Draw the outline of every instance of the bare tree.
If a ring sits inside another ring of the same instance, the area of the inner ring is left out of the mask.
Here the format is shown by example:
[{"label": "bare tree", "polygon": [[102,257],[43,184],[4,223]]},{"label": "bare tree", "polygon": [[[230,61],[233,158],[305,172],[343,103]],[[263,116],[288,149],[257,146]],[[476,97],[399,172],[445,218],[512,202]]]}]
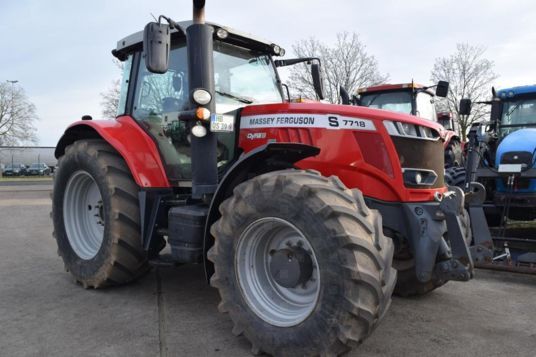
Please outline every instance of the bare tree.
[{"label": "bare tree", "polygon": [[103,117],[107,119],[115,118],[117,116],[120,96],[120,81],[121,80],[117,79],[112,81],[111,86],[105,91],[100,93],[101,97],[101,101],[102,113]]},{"label": "bare tree", "polygon": [[[380,74],[376,58],[366,52],[366,47],[361,41],[358,34],[345,32],[337,34],[337,42],[331,46],[320,42],[314,38],[297,42],[293,47],[294,53],[299,57],[319,57],[322,61],[322,66],[324,78],[324,88],[326,100],[332,103],[340,102],[339,86],[343,86],[350,93],[355,93],[358,88],[384,83],[389,79],[389,75]],[[305,97],[314,98],[316,97],[313,87],[312,77],[308,66],[304,64],[291,67],[290,71],[290,87],[293,91]]]},{"label": "bare tree", "polygon": [[22,87],[9,83],[0,83],[0,145],[18,145],[26,143],[37,143],[36,130],[34,123],[37,119],[35,106],[27,97]]},{"label": "bare tree", "polygon": [[[431,80],[435,82],[439,80],[445,80],[450,83],[448,96],[444,99],[438,100],[438,107],[443,111],[448,111],[454,114],[459,122],[462,140],[466,140],[466,135],[468,130],[473,123],[483,120],[489,113],[489,108],[487,105],[474,103],[476,102],[488,99],[491,94],[491,88],[492,84],[499,76],[493,71],[494,65],[493,61],[484,58],[485,48],[481,46],[472,46],[466,43],[459,43],[456,52],[448,57],[438,58],[436,60],[431,75]],[[470,116],[463,116],[459,115],[459,101],[463,98],[468,98],[473,101],[474,105]]]},{"label": "bare tree", "polygon": [[[120,97],[121,83],[121,79],[116,79],[111,82],[110,87],[105,91],[100,93],[101,99],[102,114],[104,118],[109,119],[117,117]],[[116,66],[120,69],[121,73],[123,73],[124,63],[118,60],[114,59],[113,61]]]}]

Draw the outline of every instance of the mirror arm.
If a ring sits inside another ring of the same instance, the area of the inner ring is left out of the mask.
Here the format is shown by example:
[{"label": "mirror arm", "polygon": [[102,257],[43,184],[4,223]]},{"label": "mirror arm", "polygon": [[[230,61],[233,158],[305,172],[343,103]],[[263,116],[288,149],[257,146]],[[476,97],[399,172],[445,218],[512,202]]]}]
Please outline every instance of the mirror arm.
[{"label": "mirror arm", "polygon": [[274,63],[276,67],[282,67],[296,64],[298,63],[307,62],[309,63],[313,61],[318,61],[319,65],[321,62],[319,58],[315,57],[302,57],[304,58],[300,58],[281,60],[275,60]]}]

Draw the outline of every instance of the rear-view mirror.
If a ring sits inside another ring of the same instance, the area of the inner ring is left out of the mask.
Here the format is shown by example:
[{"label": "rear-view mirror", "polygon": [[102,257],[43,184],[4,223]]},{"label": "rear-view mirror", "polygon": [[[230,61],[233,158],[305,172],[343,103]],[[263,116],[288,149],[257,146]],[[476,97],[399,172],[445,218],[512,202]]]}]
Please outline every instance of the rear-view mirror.
[{"label": "rear-view mirror", "polygon": [[471,108],[472,104],[471,99],[461,99],[459,105],[459,111],[458,111],[460,115],[470,115],[471,111]]},{"label": "rear-view mirror", "polygon": [[439,81],[436,87],[436,96],[441,97],[447,97],[449,88],[449,82],[443,81]]},{"label": "rear-view mirror", "polygon": [[143,54],[147,70],[153,73],[157,73],[161,74],[167,72],[169,64],[170,38],[170,29],[169,25],[154,22],[150,22],[144,27],[143,46]]},{"label": "rear-view mirror", "polygon": [[490,119],[492,123],[495,123],[500,121],[502,115],[503,107],[503,102],[502,102],[498,100],[493,100],[491,106],[491,110]]},{"label": "rear-view mirror", "polygon": [[318,63],[312,63],[311,66],[311,71],[313,82],[313,86],[317,96],[320,100],[324,100],[323,88],[323,84],[320,66]]},{"label": "rear-view mirror", "polygon": [[340,90],[341,104],[345,105],[349,105],[350,103],[350,97],[348,93],[344,87],[340,85],[339,92]]}]

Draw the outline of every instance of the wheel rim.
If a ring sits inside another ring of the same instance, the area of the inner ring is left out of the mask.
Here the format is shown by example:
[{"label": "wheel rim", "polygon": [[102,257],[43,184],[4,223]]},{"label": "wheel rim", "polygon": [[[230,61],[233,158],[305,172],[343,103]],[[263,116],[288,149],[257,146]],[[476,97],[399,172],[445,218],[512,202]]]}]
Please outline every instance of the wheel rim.
[{"label": "wheel rim", "polygon": [[81,259],[88,260],[94,258],[97,254],[102,244],[104,235],[104,210],[101,193],[95,181],[90,174],[85,171],[77,171],[70,177],[65,190],[63,205],[63,212],[65,229],[70,244],[73,250]]},{"label": "wheel rim", "polygon": [[[320,279],[317,259],[307,238],[292,224],[282,219],[273,217],[267,217],[255,221],[248,226],[239,238],[235,263],[242,294],[249,306],[258,317],[275,326],[287,327],[297,325],[306,319],[314,309],[318,300],[320,288]],[[288,288],[279,284],[270,271],[270,266],[275,251],[288,250],[289,246],[292,249],[299,249],[307,253],[312,264],[312,272],[308,280],[292,288]]]}]

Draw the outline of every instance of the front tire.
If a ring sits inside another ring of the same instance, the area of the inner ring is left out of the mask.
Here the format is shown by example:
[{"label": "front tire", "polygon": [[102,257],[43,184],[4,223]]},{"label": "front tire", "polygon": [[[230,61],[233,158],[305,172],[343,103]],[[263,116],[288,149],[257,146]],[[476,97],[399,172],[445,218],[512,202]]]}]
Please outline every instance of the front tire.
[{"label": "front tire", "polygon": [[133,280],[147,269],[147,258],[141,244],[139,204],[137,197],[138,189],[124,160],[112,147],[102,140],[80,140],[67,147],[64,156],[60,157],[54,180],[52,215],[54,226],[54,236],[58,245],[58,253],[62,258],[66,268],[84,288],[98,288],[110,285],[122,284]]},{"label": "front tire", "polygon": [[[396,272],[391,266],[394,248],[392,241],[383,235],[381,217],[377,211],[368,209],[359,190],[348,190],[336,177],[326,178],[315,172],[288,170],[264,174],[238,185],[233,195],[220,206],[221,218],[212,227],[211,232],[216,241],[207,256],[214,263],[215,271],[210,283],[218,289],[222,300],[219,306],[220,312],[228,312],[234,323],[233,334],[243,334],[251,341],[253,353],[264,352],[278,356],[338,355],[361,342],[371,333],[388,309],[396,280]],[[299,259],[304,268],[292,284],[285,279],[292,275],[292,270],[272,270],[276,257],[281,257],[281,251],[288,260]],[[304,270],[310,273],[301,279]]]}]

